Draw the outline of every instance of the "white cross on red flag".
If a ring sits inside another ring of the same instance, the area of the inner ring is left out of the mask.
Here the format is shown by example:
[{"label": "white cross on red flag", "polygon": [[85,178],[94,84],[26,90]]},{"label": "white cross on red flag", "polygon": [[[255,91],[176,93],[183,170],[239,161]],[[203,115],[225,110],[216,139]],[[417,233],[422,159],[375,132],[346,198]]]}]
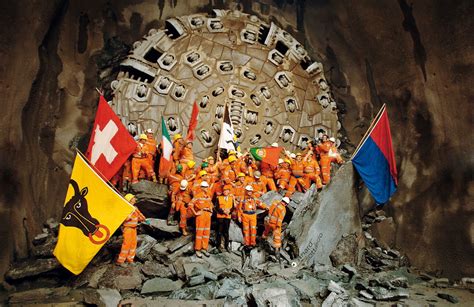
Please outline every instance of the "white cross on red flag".
[{"label": "white cross on red flag", "polygon": [[134,151],[137,144],[120,120],[106,101],[103,96],[100,96],[98,107],[91,137],[87,151],[86,156],[89,160],[103,176],[109,181],[116,173]]}]

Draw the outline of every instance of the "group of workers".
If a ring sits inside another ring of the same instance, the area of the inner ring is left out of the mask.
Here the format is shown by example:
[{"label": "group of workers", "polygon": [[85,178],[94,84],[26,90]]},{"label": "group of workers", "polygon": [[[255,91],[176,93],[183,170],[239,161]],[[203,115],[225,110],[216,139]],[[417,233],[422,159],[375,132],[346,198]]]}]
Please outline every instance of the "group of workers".
[{"label": "group of workers", "polygon": [[[172,166],[165,178],[157,178],[153,167],[157,154],[157,146],[151,130],[147,130],[145,134],[139,136],[136,149],[129,162],[125,164],[122,173],[118,175],[114,184],[121,178],[125,181],[131,180],[132,184],[137,182],[140,178],[167,183],[169,187],[169,193],[171,204],[167,224],[176,224],[174,215],[179,215],[179,227],[183,235],[188,235],[188,219],[195,217],[195,236],[194,249],[197,257],[209,256],[208,250],[212,217],[215,216],[217,224],[216,235],[216,246],[219,251],[229,250],[229,227],[232,219],[241,225],[244,239],[243,252],[248,254],[257,243],[257,214],[266,212],[262,240],[273,234],[273,245],[277,259],[280,260],[282,224],[291,195],[296,191],[306,192],[314,182],[318,190],[330,182],[332,161],[341,164],[343,161],[335,145],[335,139],[324,135],[319,144],[308,143],[307,147],[303,152],[291,153],[283,149],[277,166],[261,161],[255,161],[249,153],[228,152],[225,158],[209,156],[197,167],[194,157],[192,141],[185,140],[181,135],[176,134],[173,139]],[[133,260],[136,244],[126,244],[124,231],[124,241],[118,262]],[[269,190],[278,191],[284,196],[281,200],[268,205],[258,199]],[[127,220],[123,225],[124,230],[129,224],[135,224],[135,232],[128,231],[136,236],[136,225],[143,217],[136,208],[137,213],[132,214],[132,221]],[[125,196],[136,200],[130,193]],[[275,142],[271,147],[279,147]]]}]

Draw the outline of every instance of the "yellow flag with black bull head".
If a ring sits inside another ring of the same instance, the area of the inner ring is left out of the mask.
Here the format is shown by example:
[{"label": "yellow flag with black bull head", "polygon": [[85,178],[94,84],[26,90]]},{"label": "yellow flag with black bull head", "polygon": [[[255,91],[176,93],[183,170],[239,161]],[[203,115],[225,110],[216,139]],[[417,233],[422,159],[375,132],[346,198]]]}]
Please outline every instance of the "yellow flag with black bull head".
[{"label": "yellow flag with black bull head", "polygon": [[91,167],[81,155],[77,152],[68,188],[61,218],[57,245],[54,250],[54,254],[60,263],[67,269],[77,275],[81,273],[114,232],[133,211],[134,207],[104,181]]}]

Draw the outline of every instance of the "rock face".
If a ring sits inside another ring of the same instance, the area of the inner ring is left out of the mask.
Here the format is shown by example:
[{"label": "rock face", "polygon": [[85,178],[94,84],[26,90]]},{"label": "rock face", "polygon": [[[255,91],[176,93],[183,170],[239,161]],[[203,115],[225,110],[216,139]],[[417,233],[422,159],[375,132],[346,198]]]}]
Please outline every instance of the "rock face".
[{"label": "rock face", "polygon": [[[474,93],[473,55],[470,51],[474,38],[467,29],[472,29],[473,1],[463,0],[457,2],[421,0],[413,4],[405,0],[362,3],[358,1],[262,1],[213,1],[216,8],[239,8],[268,22],[274,21],[305,45],[311,56],[322,62],[327,70],[325,74],[340,111],[338,117],[342,125],[342,148],[351,151],[367,128],[370,120],[382,103],[387,103],[399,173],[399,188],[390,205],[390,212],[396,225],[396,246],[405,251],[414,265],[434,271],[440,269],[451,277],[473,276],[474,262],[472,239],[472,180],[473,160],[468,158],[472,142],[471,103]],[[114,80],[120,63],[136,41],[152,28],[158,28],[170,17],[211,11],[210,1],[161,1],[141,0],[132,2],[80,1],[53,0],[43,3],[21,0],[1,2],[0,37],[1,68],[0,93],[3,100],[0,116],[0,184],[4,192],[0,195],[0,235],[7,244],[0,252],[0,271],[4,273],[11,259],[27,257],[32,236],[41,232],[42,223],[50,217],[59,218],[74,154],[72,147],[86,148],[98,96],[92,89],[103,86],[110,98],[110,81]],[[361,192],[360,197],[367,209],[374,203]]]},{"label": "rock face", "polygon": [[359,215],[359,209],[354,187],[354,171],[351,163],[345,163],[340,169],[329,185],[319,194],[313,192],[306,202],[301,202],[297,208],[288,227],[290,236],[294,238],[299,250],[299,261],[301,265],[306,265],[311,266],[315,264],[331,264],[329,257],[344,234],[354,234],[359,235],[362,233]]}]

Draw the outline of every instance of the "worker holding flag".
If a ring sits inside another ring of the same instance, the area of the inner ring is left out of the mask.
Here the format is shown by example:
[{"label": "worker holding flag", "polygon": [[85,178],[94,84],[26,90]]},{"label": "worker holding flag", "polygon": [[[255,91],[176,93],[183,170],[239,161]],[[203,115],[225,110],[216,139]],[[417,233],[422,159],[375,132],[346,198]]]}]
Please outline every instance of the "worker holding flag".
[{"label": "worker holding flag", "polygon": [[[145,222],[146,220],[145,216],[142,214],[138,208],[134,206],[135,210],[130,214],[124,222],[122,226],[123,242],[120,253],[117,259],[117,264],[123,266],[124,262],[133,263],[136,252],[137,242],[137,227],[139,222]],[[135,205],[136,201],[136,196],[132,194],[128,194],[124,197],[131,205]]]}]

